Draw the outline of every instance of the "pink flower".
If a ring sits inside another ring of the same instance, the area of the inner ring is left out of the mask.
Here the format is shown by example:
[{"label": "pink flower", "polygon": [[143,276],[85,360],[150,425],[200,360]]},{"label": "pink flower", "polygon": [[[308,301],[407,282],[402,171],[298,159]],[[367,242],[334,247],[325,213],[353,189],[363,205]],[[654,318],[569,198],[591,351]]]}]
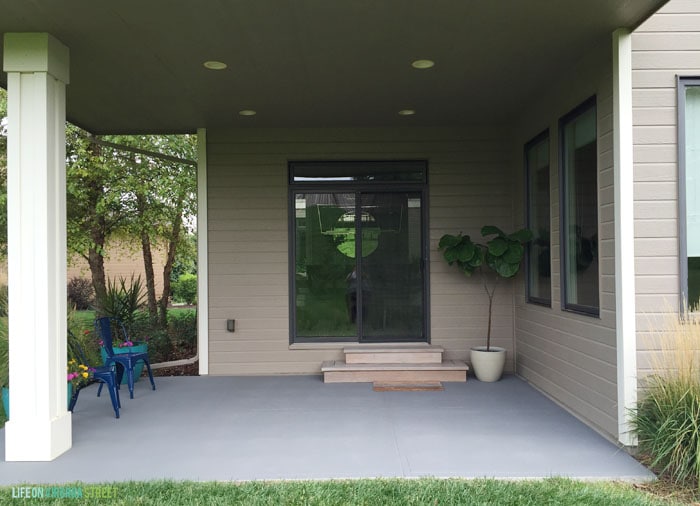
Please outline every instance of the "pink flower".
[{"label": "pink flower", "polygon": [[99,340],[98,344],[101,346],[104,346],[104,344],[103,340]]}]

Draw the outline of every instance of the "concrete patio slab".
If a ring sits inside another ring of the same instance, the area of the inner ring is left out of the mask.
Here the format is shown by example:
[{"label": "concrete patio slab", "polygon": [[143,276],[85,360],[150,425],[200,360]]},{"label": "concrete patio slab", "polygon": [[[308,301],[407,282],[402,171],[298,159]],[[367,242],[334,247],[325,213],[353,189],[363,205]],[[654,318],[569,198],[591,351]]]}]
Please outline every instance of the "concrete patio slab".
[{"label": "concrete patio slab", "polygon": [[[0,485],[57,483],[80,481],[87,483],[158,479],[207,481],[211,480],[314,479],[388,477],[458,477],[535,478],[562,476],[577,478],[645,481],[655,478],[645,467],[521,380],[511,375],[496,383],[482,383],[471,379],[466,383],[446,383],[444,391],[412,392],[373,392],[371,384],[324,384],[319,376],[282,376],[274,377],[191,377],[155,378],[158,390],[153,392],[147,382],[137,382],[133,401],[123,388],[121,418],[115,419],[107,394],[97,399],[95,385],[83,390],[73,415],[73,449],[52,462],[22,463],[4,461],[5,430],[0,430]],[[110,464],[106,466],[86,465],[99,454]]]}]

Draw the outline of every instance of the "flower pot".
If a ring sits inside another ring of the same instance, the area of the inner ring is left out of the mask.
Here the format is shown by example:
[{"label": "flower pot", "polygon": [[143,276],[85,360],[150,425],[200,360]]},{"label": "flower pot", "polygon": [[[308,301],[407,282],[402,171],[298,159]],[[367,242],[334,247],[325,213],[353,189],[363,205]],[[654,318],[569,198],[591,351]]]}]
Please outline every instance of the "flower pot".
[{"label": "flower pot", "polygon": [[[9,407],[9,389],[6,387],[2,387],[2,403],[6,418],[9,420],[10,416]],[[73,391],[73,385],[69,382],[67,385],[67,406],[70,405],[70,401],[72,397]]]},{"label": "flower pot", "polygon": [[486,346],[480,346],[471,348],[470,356],[471,360],[471,364],[478,380],[485,382],[493,382],[497,381],[501,378],[505,364],[506,354],[506,350],[503,348],[491,346],[490,351],[486,351]]},{"label": "flower pot", "polygon": [[[140,343],[130,347],[113,347],[113,352],[115,355],[131,353],[148,353],[148,343]],[[134,367],[134,382],[138,381],[141,375],[144,365],[143,361],[139,361]],[[107,355],[103,346],[100,350],[103,362],[106,363]],[[126,385],[128,382],[128,378],[125,370],[120,384]]]}]

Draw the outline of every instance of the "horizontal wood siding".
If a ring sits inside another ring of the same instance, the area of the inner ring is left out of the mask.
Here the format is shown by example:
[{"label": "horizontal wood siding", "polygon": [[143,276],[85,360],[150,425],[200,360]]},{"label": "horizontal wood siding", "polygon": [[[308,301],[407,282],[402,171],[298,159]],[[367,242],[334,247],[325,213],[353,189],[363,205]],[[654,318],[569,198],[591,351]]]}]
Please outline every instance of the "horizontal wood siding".
[{"label": "horizontal wood siding", "polygon": [[[551,308],[526,302],[524,283],[520,283],[515,296],[515,331],[518,373],[580,417],[612,438],[617,438],[617,411],[614,257],[613,163],[612,142],[612,77],[611,42],[593,50],[571,68],[561,72],[549,89],[543,90],[539,98],[532,101],[518,124],[514,149],[519,161],[515,169],[514,179],[519,182],[517,210],[520,222],[524,224],[524,169],[522,164],[524,143],[548,127],[550,135],[550,197],[551,201],[552,301]],[[558,122],[561,117],[592,95],[597,96],[598,166],[598,204],[600,275],[600,317],[585,316],[562,310],[561,305],[558,132]]]},{"label": "horizontal wood siding", "polygon": [[[309,345],[289,347],[287,182],[288,160],[365,160],[426,159],[429,165],[429,202],[431,329],[432,343],[445,347],[445,359],[466,359],[470,346],[484,343],[487,300],[478,278],[468,279],[445,264],[436,250],[439,237],[446,232],[477,235],[481,226],[490,223],[510,229],[513,225],[510,133],[487,127],[467,129],[231,130],[207,130],[209,235],[210,373],[222,375],[251,374],[292,374],[319,373],[322,361],[341,359],[340,348],[309,349]],[[511,287],[504,284],[497,295],[493,333],[495,344],[509,349],[508,369],[513,370],[513,313]],[[227,333],[225,323],[228,318],[236,319],[236,333]]]},{"label": "horizontal wood siding", "polygon": [[658,329],[662,313],[677,312],[680,305],[680,282],[678,200],[677,89],[676,82],[677,76],[700,77],[700,2],[696,0],[671,0],[658,12],[639,27],[632,35],[633,53],[634,159],[635,187],[635,233],[638,366],[640,382],[648,374],[659,346],[654,341],[654,328]]}]

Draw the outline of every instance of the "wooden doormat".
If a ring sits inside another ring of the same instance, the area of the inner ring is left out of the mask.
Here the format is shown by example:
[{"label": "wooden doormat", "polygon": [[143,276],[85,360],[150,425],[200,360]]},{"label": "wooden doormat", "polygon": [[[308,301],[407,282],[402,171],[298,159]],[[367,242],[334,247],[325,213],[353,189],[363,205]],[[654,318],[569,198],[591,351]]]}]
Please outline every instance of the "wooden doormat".
[{"label": "wooden doormat", "polygon": [[381,383],[375,382],[373,385],[373,390],[378,392],[385,391],[443,391],[444,388],[441,382],[408,383],[389,383],[385,382]]}]

